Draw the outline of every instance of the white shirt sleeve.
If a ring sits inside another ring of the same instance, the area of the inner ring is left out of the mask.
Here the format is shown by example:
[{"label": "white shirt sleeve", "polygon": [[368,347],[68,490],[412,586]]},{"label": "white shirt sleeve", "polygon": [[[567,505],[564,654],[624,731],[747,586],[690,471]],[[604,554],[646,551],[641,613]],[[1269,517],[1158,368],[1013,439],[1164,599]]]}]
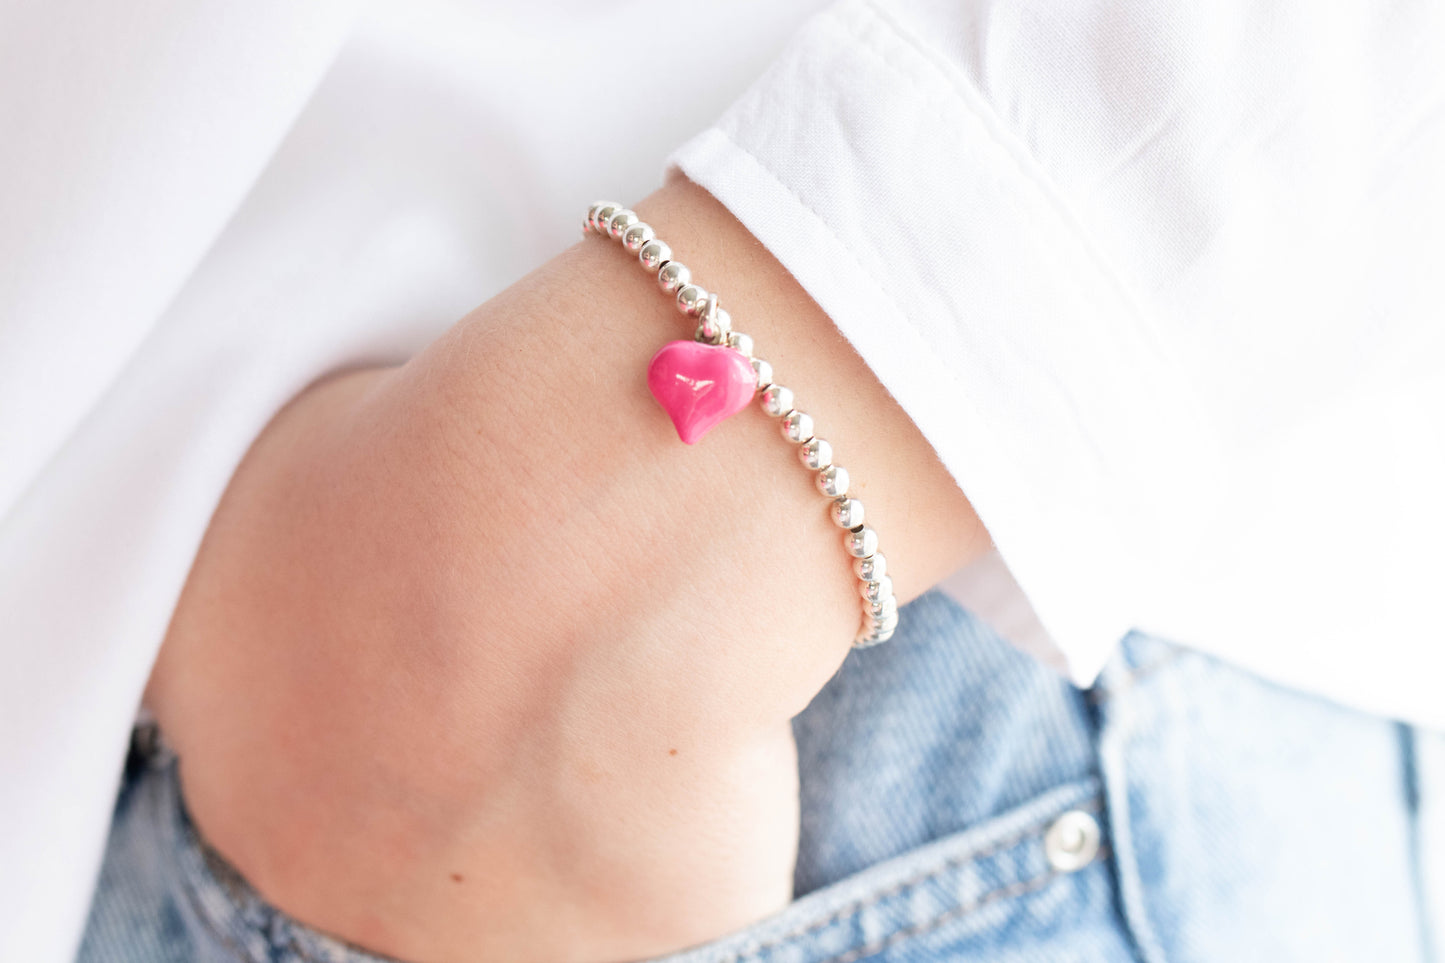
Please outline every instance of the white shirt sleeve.
[{"label": "white shirt sleeve", "polygon": [[1438,65],[1443,25],[1439,7],[1413,2],[1350,12],[1307,2],[1196,4],[844,0],[810,20],[766,73],[714,123],[667,158],[720,199],[801,281],[922,430],[970,499],[1080,684],[1092,680],[1118,638],[1137,628],[1215,652],[1267,675],[1368,708],[1442,724],[1445,708],[1425,680],[1445,629],[1438,605],[1445,520],[1445,329],[1440,282],[1445,243],[1445,92]]},{"label": "white shirt sleeve", "polygon": [[[100,4],[76,0],[0,4],[0,731],[0,957],[46,963],[73,958],[108,824],[130,722],[191,556],[231,469],[276,404],[255,403],[234,382],[247,339],[192,323],[185,338],[160,323],[261,173],[342,45],[351,19],[348,0],[296,4],[283,0]],[[256,279],[236,277],[235,292]]]},{"label": "white shirt sleeve", "polygon": [[[1427,3],[1405,0],[1354,14],[1303,0],[1257,3],[844,1],[781,42],[815,0],[680,0],[663,20],[649,4],[461,4],[437,0],[371,4],[354,30],[348,0],[319,3],[37,0],[0,6],[0,731],[0,959],[69,960],[81,930],[134,708],[199,539],[235,464],[274,411],[315,377],[351,364],[404,357],[464,311],[575,238],[577,210],[598,193],[639,196],[656,185],[657,160],[783,49],[747,93],[671,159],[723,200],[804,283],[918,423],[971,499],[1081,682],[1129,626],[1153,630],[1352,704],[1445,725],[1438,680],[1445,529],[1445,324],[1441,323],[1445,147],[1441,15]],[[627,38],[663,83],[638,97],[636,75],[598,60],[605,36]],[[677,36],[708,38],[710,64]]]}]

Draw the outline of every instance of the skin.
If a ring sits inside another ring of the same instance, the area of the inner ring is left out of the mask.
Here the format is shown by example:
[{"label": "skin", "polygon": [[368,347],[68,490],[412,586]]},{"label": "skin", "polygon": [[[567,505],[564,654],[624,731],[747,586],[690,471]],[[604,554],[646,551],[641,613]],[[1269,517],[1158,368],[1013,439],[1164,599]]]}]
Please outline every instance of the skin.
[{"label": "skin", "polygon": [[[798,835],[797,756],[789,725],[847,656],[859,614],[856,582],[823,500],[772,420],[751,406],[693,446],[682,445],[644,385],[648,359],[665,341],[690,335],[688,323],[615,243],[589,236],[482,306],[404,367],[350,372],[313,386],[273,419],[237,471],[208,529],[155,668],[146,698],[180,757],[185,799],[204,837],[277,906],[306,923],[382,954],[427,963],[491,960],[602,963],[662,955],[745,926],[789,902]],[[987,534],[921,434],[793,278],[705,190],[677,177],[635,207],[726,306],[831,441],[879,533],[902,602],[988,548]]]}]

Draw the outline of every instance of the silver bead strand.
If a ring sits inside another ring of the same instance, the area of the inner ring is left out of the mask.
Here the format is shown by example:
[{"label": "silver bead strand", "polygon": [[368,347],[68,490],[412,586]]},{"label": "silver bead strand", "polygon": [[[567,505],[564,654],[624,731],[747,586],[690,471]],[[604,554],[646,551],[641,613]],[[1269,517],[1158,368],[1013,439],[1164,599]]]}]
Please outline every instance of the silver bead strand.
[{"label": "silver bead strand", "polygon": [[639,222],[638,215],[629,209],[621,209],[613,214],[607,222],[607,233],[612,239],[620,241],[625,231],[630,227]]},{"label": "silver bead strand", "polygon": [[817,474],[815,480],[818,490],[830,498],[838,498],[847,494],[850,479],[847,470],[841,466],[834,465],[821,469]]},{"label": "silver bead strand", "polygon": [[799,459],[807,469],[818,471],[828,468],[832,463],[832,451],[831,446],[826,440],[816,437],[800,446]]},{"label": "silver bead strand", "polygon": [[879,618],[870,618],[866,621],[874,631],[885,631],[891,634],[896,629],[899,619],[895,600],[891,595],[888,600],[893,603],[888,614]]},{"label": "silver bead strand", "polygon": [[784,386],[776,384],[771,384],[761,392],[761,406],[766,413],[774,417],[780,417],[793,409],[793,392]]},{"label": "silver bead strand", "polygon": [[[844,497],[834,501],[830,508],[830,514],[832,519],[837,526],[844,529],[854,529],[863,524],[864,520],[864,507],[862,502],[857,499]],[[870,552],[869,557],[874,553]]]},{"label": "silver bead strand", "polygon": [[708,295],[707,291],[700,286],[692,283],[685,283],[676,290],[675,303],[679,311],[689,317],[697,317]]},{"label": "silver bead strand", "polygon": [[887,573],[886,557],[880,553],[875,553],[868,557],[856,559],[854,563],[854,572],[861,581],[873,581]]},{"label": "silver bead strand", "polygon": [[811,416],[798,410],[792,410],[782,417],[780,424],[781,432],[786,439],[795,443],[800,443],[813,439],[814,422]]},{"label": "silver bead strand", "polygon": [[643,269],[655,275],[659,272],[663,265],[671,260],[672,254],[670,247],[665,243],[655,238],[643,244],[638,251],[638,260]]},{"label": "silver bead strand", "polygon": [[853,645],[857,648],[866,648],[889,641],[893,636],[897,628],[896,624],[886,627],[881,626],[864,629],[855,639]]},{"label": "silver bead strand", "polygon": [[897,611],[897,600],[895,596],[890,595],[878,602],[874,603],[865,602],[864,607],[865,614],[871,619],[881,623],[895,616]]},{"label": "silver bead strand", "polygon": [[759,390],[765,390],[773,382],[773,370],[770,363],[760,358],[753,358],[750,362],[756,377]]},{"label": "silver bead strand", "polygon": [[594,232],[607,237],[607,223],[615,212],[621,209],[621,205],[614,202],[603,201],[594,206],[589,221]]},{"label": "silver bead strand", "polygon": [[608,202],[602,201],[598,201],[593,203],[589,208],[585,217],[584,216],[583,231],[584,235],[590,233],[596,233],[595,221],[598,210]]},{"label": "silver bead strand", "polygon": [[637,214],[616,201],[597,201],[588,208],[582,230],[617,242],[649,272],[683,315],[699,320],[694,336],[697,341],[735,349],[750,361],[763,411],[778,420],[781,435],[795,445],[799,460],[814,476],[815,487],[829,500],[828,513],[834,524],[843,530],[843,544],[853,562],[861,602],[859,627],[852,643],[861,648],[889,641],[897,630],[900,611],[876,531],[864,524],[864,505],[859,499],[849,496],[850,477],[846,469],[833,463],[832,445],[815,434],[814,418],[795,407],[794,392],[775,382],[772,364],[756,356],[753,337],[731,329],[731,317],[717,305],[718,296],[693,282],[689,268],[673,259],[673,252]]},{"label": "silver bead strand", "polygon": [[878,550],[878,537],[876,532],[869,527],[860,525],[855,529],[848,532],[844,537],[845,548],[853,558],[865,558],[870,556]]},{"label": "silver bead strand", "polygon": [[860,593],[866,601],[875,603],[893,595],[892,579],[888,576],[884,575],[875,580],[871,580],[860,583]]},{"label": "silver bead strand", "polygon": [[898,617],[896,605],[896,599],[891,596],[885,600],[880,609],[888,614],[873,616],[874,607],[864,604],[861,623],[864,630],[869,633],[882,630],[891,630],[896,628]]},{"label": "silver bead strand", "polygon": [[690,283],[691,279],[691,271],[679,261],[669,260],[659,270],[657,279],[660,286],[664,292],[675,295],[678,289]]},{"label": "silver bead strand", "polygon": [[628,227],[621,238],[624,249],[633,254],[638,254],[642,247],[646,244],[653,241],[655,237],[655,231],[651,226],[643,222],[637,222]]}]

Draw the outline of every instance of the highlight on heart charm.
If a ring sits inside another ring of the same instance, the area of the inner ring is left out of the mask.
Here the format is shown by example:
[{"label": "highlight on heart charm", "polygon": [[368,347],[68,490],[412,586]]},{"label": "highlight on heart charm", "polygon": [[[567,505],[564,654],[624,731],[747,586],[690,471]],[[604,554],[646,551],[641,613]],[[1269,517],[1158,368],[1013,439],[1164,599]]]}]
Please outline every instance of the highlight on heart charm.
[{"label": "highlight on heart charm", "polygon": [[647,378],[650,391],[670,417],[682,441],[690,445],[698,441],[717,424],[746,407],[756,392],[756,376],[747,357],[731,347],[679,340],[663,345],[650,362]]}]

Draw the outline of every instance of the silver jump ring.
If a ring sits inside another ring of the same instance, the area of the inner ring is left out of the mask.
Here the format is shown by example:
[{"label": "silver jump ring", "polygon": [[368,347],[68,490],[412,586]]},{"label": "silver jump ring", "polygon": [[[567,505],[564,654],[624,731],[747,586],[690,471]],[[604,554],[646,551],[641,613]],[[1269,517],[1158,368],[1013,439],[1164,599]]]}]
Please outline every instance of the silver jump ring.
[{"label": "silver jump ring", "polygon": [[730,331],[730,319],[727,312],[719,310],[718,304],[719,298],[715,292],[708,292],[705,297],[699,315],[701,319],[697,332],[697,339],[711,344],[720,345],[727,344]]}]

